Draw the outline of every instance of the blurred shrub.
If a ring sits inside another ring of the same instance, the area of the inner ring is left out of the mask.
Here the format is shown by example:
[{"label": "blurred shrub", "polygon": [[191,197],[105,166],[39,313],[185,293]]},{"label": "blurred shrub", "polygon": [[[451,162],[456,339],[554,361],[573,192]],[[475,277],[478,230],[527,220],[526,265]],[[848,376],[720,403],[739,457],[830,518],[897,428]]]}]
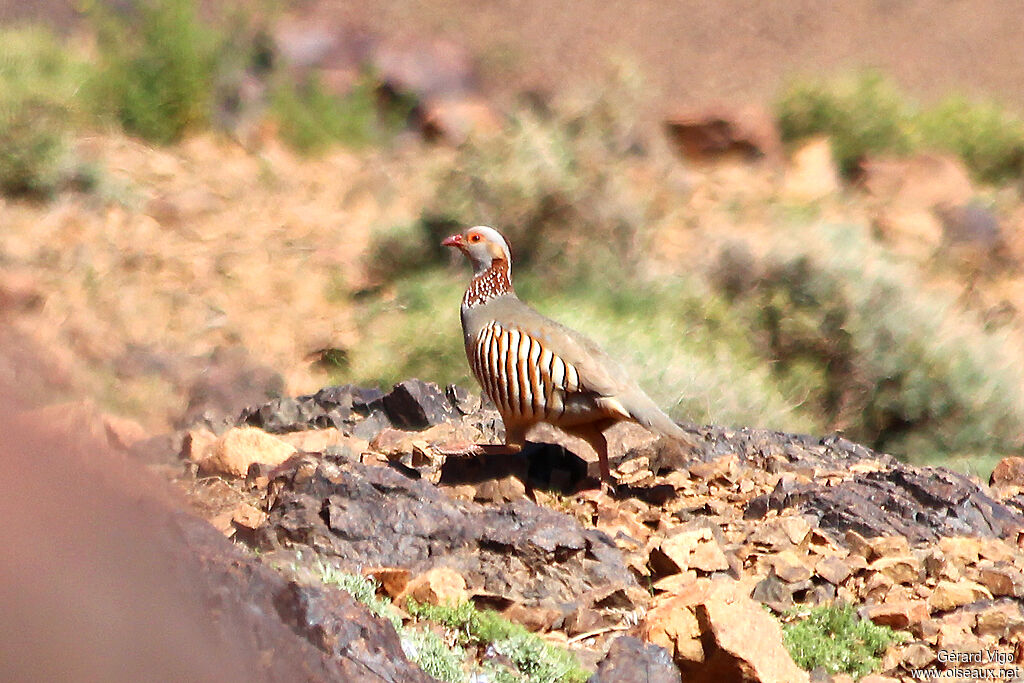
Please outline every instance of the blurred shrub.
[{"label": "blurred shrub", "polygon": [[334,143],[356,148],[383,143],[404,127],[416,102],[409,97],[385,98],[378,97],[378,81],[370,74],[363,74],[347,94],[341,95],[329,92],[315,72],[300,78],[286,70],[277,75],[271,99],[272,112],[278,122],[283,140],[299,152],[310,154],[321,152]]},{"label": "blurred shrub", "polygon": [[84,60],[77,59],[49,32],[41,28],[27,27],[0,31],[0,192],[10,195],[50,196],[74,175],[74,165],[70,159],[67,140],[70,131],[82,118],[76,95],[90,74],[90,68]]},{"label": "blurred shrub", "polygon": [[993,182],[1020,177],[1024,170],[1024,122],[993,103],[974,103],[962,97],[950,97],[935,107],[921,113],[916,122],[916,128],[924,147],[947,150],[960,157],[977,176],[983,180]]},{"label": "blurred shrub", "polygon": [[655,175],[662,171],[647,150],[640,134],[635,99],[639,89],[624,70],[617,81],[577,102],[557,103],[550,110],[525,105],[510,116],[504,130],[498,135],[470,140],[460,148],[459,154],[440,183],[434,201],[427,211],[425,224],[444,222],[462,226],[488,223],[501,231],[509,240],[517,263],[537,262],[551,274],[574,274],[581,268],[623,267],[638,258],[658,212],[649,194],[659,184],[649,174],[641,184],[636,181],[641,160],[645,173]]},{"label": "blurred shrub", "polygon": [[781,384],[792,392],[804,392],[810,412],[823,416],[828,425],[878,449],[914,459],[1015,452],[1024,444],[1024,382],[1016,362],[1019,352],[1007,340],[986,330],[983,324],[938,293],[929,293],[913,271],[894,263],[859,227],[825,227],[821,243],[805,239],[792,252],[775,254],[758,263],[756,275],[741,278],[732,273],[736,259],[726,260],[712,279],[744,309]]},{"label": "blurred shrub", "polygon": [[873,153],[902,154],[921,149],[943,150],[959,156],[979,179],[994,182],[1019,177],[1024,173],[1024,122],[993,103],[973,102],[961,96],[950,97],[933,108],[922,108],[876,71],[869,71],[856,76],[827,81],[799,81],[790,85],[776,101],[775,110],[783,138],[789,142],[820,134],[828,135],[838,164],[845,175],[854,175],[863,156]]},{"label": "blurred shrub", "polygon": [[47,103],[35,102],[20,102],[14,108],[0,103],[0,192],[10,196],[24,195],[42,198],[53,195],[59,187],[64,176],[64,163],[67,153],[64,123],[60,115],[60,110]]},{"label": "blurred shrub", "polygon": [[821,134],[829,135],[837,163],[844,174],[853,175],[862,157],[870,153],[902,153],[910,151],[912,141],[908,128],[911,118],[905,99],[894,85],[877,72],[871,71],[853,77],[827,82],[797,82],[788,87],[774,104],[783,140],[790,141]]},{"label": "blurred shrub", "polygon": [[201,19],[195,0],[139,0],[130,4],[113,5],[96,1],[86,7],[97,31],[101,70],[95,84],[94,95],[102,112],[112,112],[127,132],[158,143],[170,143],[179,139],[187,129],[207,125],[212,113],[219,58],[225,39],[214,27]]}]

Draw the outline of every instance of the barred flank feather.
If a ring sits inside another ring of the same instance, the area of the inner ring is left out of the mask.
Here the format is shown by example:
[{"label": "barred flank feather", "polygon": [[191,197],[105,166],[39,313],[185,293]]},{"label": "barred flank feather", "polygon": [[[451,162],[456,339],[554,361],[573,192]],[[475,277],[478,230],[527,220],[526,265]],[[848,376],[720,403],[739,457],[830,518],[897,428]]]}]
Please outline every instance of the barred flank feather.
[{"label": "barred flank feather", "polygon": [[575,366],[565,361],[544,347],[541,342],[520,330],[505,328],[495,320],[481,329],[470,351],[471,369],[486,393],[504,415],[520,421],[556,421],[564,413],[566,395],[580,391],[579,374]]}]

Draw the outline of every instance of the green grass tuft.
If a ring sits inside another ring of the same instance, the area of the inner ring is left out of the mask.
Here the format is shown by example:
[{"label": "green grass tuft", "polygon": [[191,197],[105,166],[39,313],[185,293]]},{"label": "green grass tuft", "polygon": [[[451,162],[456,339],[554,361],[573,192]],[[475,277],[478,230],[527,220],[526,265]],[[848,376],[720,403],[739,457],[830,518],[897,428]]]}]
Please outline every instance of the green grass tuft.
[{"label": "green grass tuft", "polygon": [[880,658],[889,645],[901,642],[906,639],[906,634],[860,618],[852,606],[818,606],[806,611],[795,610],[789,615],[800,619],[783,625],[784,642],[795,663],[802,668],[809,671],[821,667],[831,674],[846,673],[858,679],[877,670],[880,664]]},{"label": "green grass tuft", "polygon": [[437,679],[452,683],[459,683],[467,680],[465,665],[466,652],[460,646],[447,643],[436,633],[428,628],[404,628],[401,633],[401,639],[403,650],[407,656],[429,675]]},{"label": "green grass tuft", "polygon": [[534,683],[581,683],[589,678],[590,673],[583,669],[571,653],[548,643],[522,626],[509,621],[493,611],[479,610],[471,603],[449,606],[437,606],[419,603],[410,600],[407,607],[410,615],[439,623],[456,632],[463,643],[481,644],[493,648],[495,652],[509,659],[527,682]]},{"label": "green grass tuft", "polygon": [[[490,611],[478,611],[471,602],[453,606],[434,606],[408,601],[409,614],[419,620],[417,624],[403,625],[401,616],[390,600],[377,595],[378,585],[371,579],[342,571],[319,559],[312,567],[323,583],[343,589],[377,616],[387,619],[399,633],[405,654],[432,677],[455,683],[480,679],[470,677],[480,673],[494,683],[507,683],[524,680],[530,683],[582,683],[591,675],[581,668],[575,657],[568,651],[549,644],[538,636]],[[480,667],[468,667],[466,645],[481,645],[493,648],[496,653],[508,658],[515,666],[516,672],[494,661],[487,661]],[[448,637],[442,637],[431,626],[431,622],[448,630]]]},{"label": "green grass tuft", "polygon": [[347,592],[357,601],[364,605],[375,615],[387,619],[398,631],[401,627],[402,621],[400,616],[389,600],[377,595],[378,584],[370,578],[341,571],[332,565],[319,561],[313,566],[323,583],[337,587]]}]

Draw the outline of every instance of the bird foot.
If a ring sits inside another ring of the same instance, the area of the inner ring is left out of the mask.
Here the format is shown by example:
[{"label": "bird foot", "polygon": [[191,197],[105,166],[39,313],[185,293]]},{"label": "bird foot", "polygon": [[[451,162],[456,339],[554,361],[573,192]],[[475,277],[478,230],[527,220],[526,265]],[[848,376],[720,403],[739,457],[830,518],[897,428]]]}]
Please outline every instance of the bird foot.
[{"label": "bird foot", "polygon": [[618,498],[620,487],[618,483],[613,480],[605,480],[601,482],[601,491],[606,495],[613,499]]}]

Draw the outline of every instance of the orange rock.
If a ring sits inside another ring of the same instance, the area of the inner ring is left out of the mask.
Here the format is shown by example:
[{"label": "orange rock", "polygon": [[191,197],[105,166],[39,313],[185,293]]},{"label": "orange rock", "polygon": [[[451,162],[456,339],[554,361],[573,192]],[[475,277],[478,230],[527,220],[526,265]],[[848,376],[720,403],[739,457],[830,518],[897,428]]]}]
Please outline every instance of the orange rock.
[{"label": "orange rock", "polygon": [[880,557],[868,566],[869,570],[881,572],[890,578],[895,584],[910,584],[919,581],[921,577],[921,565],[917,558],[911,555],[904,556]]},{"label": "orange rock", "polygon": [[774,568],[777,576],[783,581],[791,583],[807,580],[811,577],[812,573],[807,556],[799,556],[796,551],[786,550],[767,558],[768,563]]},{"label": "orange rock", "polygon": [[641,626],[641,632],[643,639],[666,649],[676,662],[702,663],[704,659],[703,647],[700,640],[700,630],[692,607],[679,599],[662,604],[648,612]]},{"label": "orange rock", "polygon": [[903,667],[911,670],[924,668],[936,661],[936,652],[933,648],[923,643],[918,642],[911,644],[904,648],[900,654],[900,663]]},{"label": "orange rock", "polygon": [[452,569],[444,567],[439,567],[430,570],[409,580],[405,589],[399,596],[400,603],[404,603],[406,598],[411,598],[419,602],[437,605],[455,605],[469,600],[465,581],[459,573]]},{"label": "orange rock", "polygon": [[386,594],[392,598],[396,598],[405,591],[410,579],[411,573],[408,569],[396,567],[374,567],[362,569],[362,574],[375,580],[382,588]]},{"label": "orange rock", "polygon": [[1001,486],[1005,485],[1020,486],[1024,486],[1024,457],[1016,456],[1011,456],[1004,458],[997,463],[990,476],[989,484],[993,486]]},{"label": "orange rock", "polygon": [[857,532],[853,530],[849,530],[843,535],[847,545],[850,549],[852,553],[859,555],[866,559],[871,555],[871,546],[867,539]]},{"label": "orange rock", "polygon": [[886,596],[892,588],[894,584],[893,580],[887,575],[881,572],[870,572],[864,584],[863,597],[878,602],[884,600]]},{"label": "orange rock", "polygon": [[975,631],[978,636],[993,636],[1000,639],[1012,639],[1024,634],[1024,615],[1018,602],[1000,602],[980,612],[977,616]]},{"label": "orange rock", "polygon": [[502,616],[516,623],[520,624],[529,630],[534,632],[549,631],[554,623],[560,620],[562,614],[558,610],[537,606],[528,606],[514,601],[510,606],[501,612]]},{"label": "orange rock", "polygon": [[703,642],[711,641],[712,648],[705,648],[704,662],[691,667],[681,667],[686,681],[717,681],[730,680],[757,681],[761,683],[806,683],[809,679],[808,673],[798,668],[783,644],[781,626],[760,605],[749,599],[730,601],[719,598],[714,598],[696,606],[695,611]]},{"label": "orange rock", "polygon": [[837,586],[843,583],[851,575],[852,571],[848,563],[837,557],[825,557],[816,564],[814,570],[816,574],[830,583]]},{"label": "orange rock", "polygon": [[972,565],[978,562],[981,546],[981,540],[971,537],[947,537],[939,539],[939,547],[946,558],[957,566],[961,571],[967,565]]},{"label": "orange rock", "polygon": [[681,573],[670,575],[655,582],[652,586],[655,590],[666,593],[678,594],[682,592],[690,585],[697,581],[697,574],[692,569]]},{"label": "orange rock", "polygon": [[923,600],[901,601],[889,602],[869,607],[868,616],[875,624],[889,626],[898,630],[906,630],[913,625],[922,623],[929,618],[929,610],[928,603]]},{"label": "orange rock", "polygon": [[206,459],[212,453],[212,449],[217,440],[217,436],[210,430],[203,428],[188,430],[184,437],[180,457],[198,463]]},{"label": "orange rock", "polygon": [[994,596],[1024,597],[1024,573],[1007,563],[980,568],[978,574],[978,582],[990,590]]},{"label": "orange rock", "polygon": [[768,683],[774,681],[808,681],[807,674],[797,668],[783,646],[780,626],[760,605],[748,597],[749,589],[734,580],[700,578],[685,587],[680,594],[657,599],[653,608],[648,611],[638,629],[643,638],[666,648],[680,667],[686,681],[750,680]]},{"label": "orange rock", "polygon": [[651,554],[650,565],[653,571],[663,574],[671,574],[683,572],[691,568],[704,572],[723,571],[729,568],[728,560],[709,529],[708,528],[688,529],[665,538]]},{"label": "orange rock", "polygon": [[879,558],[904,557],[911,555],[909,544],[906,538],[902,536],[883,536],[874,538],[868,541],[871,552],[869,559],[872,560]]},{"label": "orange rock", "polygon": [[368,441],[344,435],[337,429],[332,427],[328,428],[304,430],[276,435],[281,440],[292,445],[298,450],[308,452],[322,452],[329,446],[347,446],[354,456],[358,456],[368,448]]},{"label": "orange rock", "polygon": [[989,590],[980,584],[971,581],[963,580],[958,582],[942,581],[938,582],[929,599],[929,606],[934,611],[947,611],[982,600],[991,600],[993,596]]},{"label": "orange rock", "polygon": [[980,558],[992,561],[998,563],[1010,563],[1019,558],[1019,553],[1014,546],[1002,539],[994,538],[980,540],[979,553]]},{"label": "orange rock", "polygon": [[293,446],[255,427],[237,427],[229,430],[219,437],[213,446],[210,455],[199,463],[201,471],[208,474],[222,474],[244,478],[250,465],[258,463],[274,466],[282,463],[297,451]]},{"label": "orange rock", "polygon": [[231,513],[231,522],[235,525],[253,530],[257,529],[265,523],[268,517],[267,513],[243,502]]}]

